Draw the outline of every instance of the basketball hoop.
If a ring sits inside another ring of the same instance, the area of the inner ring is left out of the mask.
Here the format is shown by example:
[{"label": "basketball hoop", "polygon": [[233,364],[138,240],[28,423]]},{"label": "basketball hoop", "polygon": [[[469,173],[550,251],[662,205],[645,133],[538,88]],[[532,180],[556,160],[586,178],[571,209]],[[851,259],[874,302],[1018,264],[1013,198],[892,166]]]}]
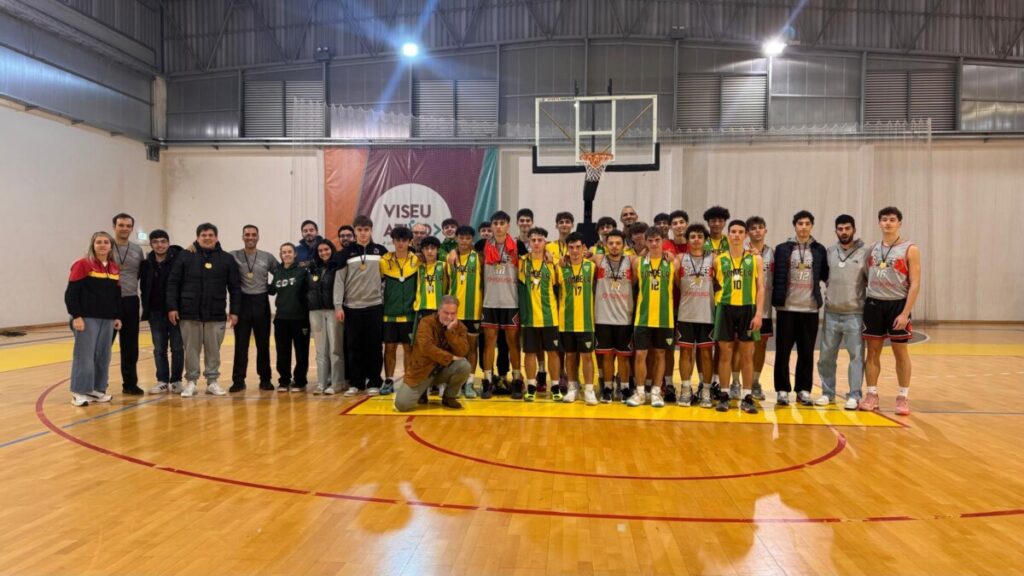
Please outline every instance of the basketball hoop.
[{"label": "basketball hoop", "polygon": [[614,154],[607,152],[584,151],[580,153],[580,159],[584,164],[586,171],[586,182],[599,182],[608,164],[614,160]]}]

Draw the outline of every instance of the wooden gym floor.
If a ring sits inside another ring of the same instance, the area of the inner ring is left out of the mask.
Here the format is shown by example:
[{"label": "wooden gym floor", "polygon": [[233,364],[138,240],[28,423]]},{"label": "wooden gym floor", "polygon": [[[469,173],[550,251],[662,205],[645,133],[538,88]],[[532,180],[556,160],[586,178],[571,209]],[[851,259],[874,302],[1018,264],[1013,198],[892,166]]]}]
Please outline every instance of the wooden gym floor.
[{"label": "wooden gym floor", "polygon": [[[892,416],[895,387],[891,354],[884,354],[881,415],[798,407],[776,410],[770,400],[758,417],[677,407],[565,406],[475,400],[462,414],[431,408],[408,416],[391,413],[389,400],[262,393],[251,386],[244,395],[225,397],[115,396],[112,404],[75,408],[67,402],[70,344],[66,328],[41,329],[21,338],[0,338],[0,574],[704,574],[915,574],[1010,573],[1024,568],[1024,461],[1019,443],[1024,431],[1024,326],[921,326],[931,339],[914,346],[913,417]],[[144,348],[139,366],[144,389],[152,384],[152,355]],[[225,342],[223,372],[230,375],[231,341]],[[111,391],[121,389],[115,352]],[[845,363],[840,364],[840,392],[845,392]]]}]

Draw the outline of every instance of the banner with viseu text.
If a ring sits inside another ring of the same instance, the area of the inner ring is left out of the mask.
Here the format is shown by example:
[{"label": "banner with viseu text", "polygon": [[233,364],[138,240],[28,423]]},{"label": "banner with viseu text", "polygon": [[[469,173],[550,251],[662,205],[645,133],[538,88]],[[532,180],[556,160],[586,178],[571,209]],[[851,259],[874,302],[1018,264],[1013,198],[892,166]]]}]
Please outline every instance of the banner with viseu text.
[{"label": "banner with viseu text", "polygon": [[418,222],[430,226],[430,234],[443,241],[441,223],[450,217],[475,228],[497,208],[497,148],[329,148],[324,151],[326,228],[322,234],[337,243],[337,229],[342,225],[351,223],[356,215],[368,215],[373,222],[373,240],[391,249],[390,232],[396,225],[410,227]]}]

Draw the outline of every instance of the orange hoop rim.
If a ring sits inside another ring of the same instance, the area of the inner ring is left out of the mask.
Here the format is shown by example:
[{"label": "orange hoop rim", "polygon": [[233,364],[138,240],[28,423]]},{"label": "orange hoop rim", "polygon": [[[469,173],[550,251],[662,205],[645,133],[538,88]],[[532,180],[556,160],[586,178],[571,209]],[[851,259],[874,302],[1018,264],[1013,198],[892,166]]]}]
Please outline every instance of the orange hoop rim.
[{"label": "orange hoop rim", "polygon": [[597,169],[604,166],[614,159],[614,154],[610,152],[586,151],[580,153],[579,159],[592,168]]}]

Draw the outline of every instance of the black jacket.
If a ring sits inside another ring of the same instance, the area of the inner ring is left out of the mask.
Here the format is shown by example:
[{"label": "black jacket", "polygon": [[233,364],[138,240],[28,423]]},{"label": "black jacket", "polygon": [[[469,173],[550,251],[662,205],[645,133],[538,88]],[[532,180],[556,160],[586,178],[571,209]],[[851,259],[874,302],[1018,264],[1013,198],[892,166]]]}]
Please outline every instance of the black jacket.
[{"label": "black jacket", "polygon": [[181,320],[215,321],[226,321],[227,294],[230,294],[230,314],[238,315],[240,309],[241,277],[238,264],[234,257],[222,250],[218,242],[212,250],[202,249],[197,243],[193,243],[194,252],[184,250],[176,256],[166,288],[166,311],[178,311]]},{"label": "black jacket", "polygon": [[308,268],[307,301],[309,310],[334,310],[333,299],[333,293],[337,267],[336,263],[332,260],[325,264],[319,260]]},{"label": "black jacket", "polygon": [[[771,301],[772,306],[780,308],[785,306],[790,268],[790,261],[792,253],[796,248],[797,244],[792,238],[776,246],[774,253],[774,268]],[[820,282],[828,280],[829,272],[827,251],[826,247],[811,237],[810,250],[812,257],[812,288],[813,296],[819,308],[823,305],[823,297],[821,293]]]},{"label": "black jacket", "polygon": [[[142,311],[142,320],[149,320],[151,313],[166,314],[166,287],[175,258],[183,250],[180,246],[170,245],[163,262],[157,262],[155,252],[151,251],[140,267],[139,275]],[[154,300],[158,301],[158,306],[152,306]]]}]

